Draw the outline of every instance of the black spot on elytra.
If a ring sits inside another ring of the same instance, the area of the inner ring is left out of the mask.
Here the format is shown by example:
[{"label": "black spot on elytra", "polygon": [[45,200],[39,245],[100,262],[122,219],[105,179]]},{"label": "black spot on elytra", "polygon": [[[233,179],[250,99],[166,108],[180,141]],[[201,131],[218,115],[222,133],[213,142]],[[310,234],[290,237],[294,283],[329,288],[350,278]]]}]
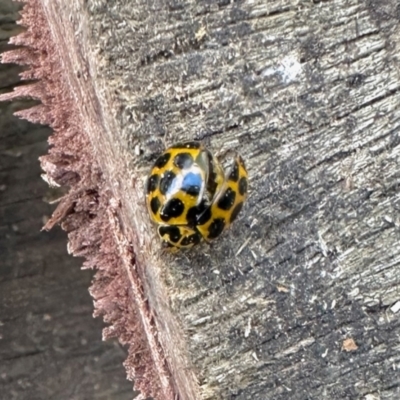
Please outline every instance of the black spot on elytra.
[{"label": "black spot on elytra", "polygon": [[201,175],[196,173],[190,172],[189,172],[185,174],[183,180],[181,184],[181,190],[187,193],[192,196],[198,196],[200,192],[203,181]]},{"label": "black spot on elytra", "polygon": [[160,192],[164,195],[166,194],[176,176],[172,171],[167,171],[167,172],[163,174],[161,179],[160,182]]},{"label": "black spot on elytra", "polygon": [[232,207],[235,201],[236,195],[236,193],[230,188],[228,188],[219,200],[217,204],[219,208],[227,211]]},{"label": "black spot on elytra", "polygon": [[161,205],[161,203],[158,197],[153,197],[150,202],[150,206],[153,213],[156,215]]},{"label": "black spot on elytra", "polygon": [[200,192],[200,187],[198,186],[190,186],[186,187],[183,187],[182,190],[183,191],[188,194],[192,196],[198,196]]},{"label": "black spot on elytra", "polygon": [[213,198],[214,195],[217,187],[217,175],[215,170],[215,166],[212,155],[208,150],[207,152],[208,156],[208,160],[209,176],[207,184],[207,190],[210,195],[210,198]]},{"label": "black spot on elytra", "polygon": [[212,216],[211,211],[211,207],[207,207],[202,213],[198,215],[197,224],[198,225],[202,225],[209,221],[210,220]]},{"label": "black spot on elytra", "polygon": [[177,143],[172,146],[174,148],[183,148],[192,149],[196,149],[200,148],[201,144],[200,142],[192,141],[188,142],[181,142]]},{"label": "black spot on elytra", "polygon": [[176,218],[182,215],[183,212],[185,207],[184,206],[183,202],[179,199],[175,198],[173,198],[166,203],[162,210],[160,214],[161,219],[166,222],[168,221],[172,218]]},{"label": "black spot on elytra", "polygon": [[155,168],[156,167],[160,169],[164,167],[168,162],[171,156],[171,154],[167,152],[163,154],[156,160],[155,164]]},{"label": "black spot on elytra", "polygon": [[248,186],[247,179],[244,177],[242,177],[239,182],[239,192],[242,196],[246,194]]},{"label": "black spot on elytra", "polygon": [[234,221],[241,210],[243,206],[243,202],[241,202],[237,204],[233,210],[230,217],[230,223],[232,223]]},{"label": "black spot on elytra", "polygon": [[193,164],[193,158],[191,154],[187,153],[181,153],[174,157],[174,165],[179,168],[182,169],[190,168]]},{"label": "black spot on elytra", "polygon": [[[191,207],[188,211],[186,216],[187,222],[189,226],[194,226],[199,224],[199,218],[207,211],[208,205],[207,207],[204,201],[197,206]],[[209,212],[209,213],[211,217],[211,212]]]},{"label": "black spot on elytra", "polygon": [[218,218],[214,220],[213,220],[208,229],[209,233],[208,234],[208,239],[213,239],[219,236],[223,231],[225,227],[225,220],[222,218]]},{"label": "black spot on elytra", "polygon": [[237,182],[239,178],[239,166],[236,160],[231,171],[229,175],[229,180],[234,181],[232,182]]},{"label": "black spot on elytra", "polygon": [[160,226],[158,230],[161,237],[165,238],[165,236],[168,236],[170,241],[174,243],[176,243],[180,240],[181,236],[181,234],[179,228],[175,226]]},{"label": "black spot on elytra", "polygon": [[155,174],[154,174],[150,176],[147,182],[147,194],[151,193],[152,192],[157,189],[157,187],[159,179],[159,175]]},{"label": "black spot on elytra", "polygon": [[201,237],[199,233],[195,233],[193,234],[185,237],[181,240],[180,245],[183,246],[195,245],[197,244],[201,241]]}]

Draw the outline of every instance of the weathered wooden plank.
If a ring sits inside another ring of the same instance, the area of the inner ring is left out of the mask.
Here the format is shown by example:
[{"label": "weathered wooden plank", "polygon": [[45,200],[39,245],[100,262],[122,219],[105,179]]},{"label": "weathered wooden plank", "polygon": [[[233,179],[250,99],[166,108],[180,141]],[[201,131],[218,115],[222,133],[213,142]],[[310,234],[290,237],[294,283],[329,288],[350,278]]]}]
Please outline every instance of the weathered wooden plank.
[{"label": "weathered wooden plank", "polygon": [[[92,278],[92,273],[80,270],[81,261],[72,259],[66,253],[66,236],[59,229],[49,233],[39,232],[46,218],[50,216],[52,209],[44,200],[51,193],[40,177],[41,172],[38,157],[48,150],[47,139],[50,133],[50,128],[32,124],[12,116],[13,111],[31,106],[33,102],[24,100],[11,103],[0,103],[0,399],[11,400],[82,400],[87,399],[110,400],[126,400],[132,398],[132,384],[126,380],[122,364],[127,353],[115,342],[103,343],[101,336],[102,322],[92,319],[93,305],[87,290]],[[0,52],[10,47],[5,44],[11,35],[19,33],[22,29],[14,24],[19,7],[10,1],[0,1]],[[15,65],[0,65],[0,93],[4,93],[20,82],[18,74],[22,69]]]},{"label": "weathered wooden plank", "polygon": [[[399,322],[389,307],[399,301],[398,163],[399,159],[399,122],[398,21],[395,2],[332,1],[315,3],[308,1],[256,2],[140,3],[135,7],[118,0],[104,9],[93,2],[92,25],[100,56],[96,78],[115,91],[121,112],[118,142],[131,149],[132,163],[145,173],[150,158],[167,143],[186,138],[208,138],[213,149],[239,148],[250,169],[251,194],[244,215],[226,236],[209,248],[203,246],[185,255],[175,256],[160,265],[174,314],[186,334],[189,358],[198,374],[201,398],[279,399],[332,398],[357,398],[378,393],[383,398],[397,398],[400,384],[387,359],[397,363],[400,355],[392,348]],[[341,349],[344,338],[353,336],[359,349],[348,354]],[[143,157],[133,157],[135,145],[143,151]]]},{"label": "weathered wooden plank", "polygon": [[[43,0],[35,4],[41,4],[63,73],[64,86],[74,100],[81,134],[90,144],[83,156],[102,173],[101,181],[91,180],[98,196],[103,222],[112,234],[106,240],[115,243],[112,268],[122,271],[119,279],[130,280],[130,296],[141,324],[135,324],[138,340],[147,337],[146,360],[154,360],[154,370],[139,361],[126,363],[129,373],[138,375],[138,365],[152,377],[155,388],[138,383],[144,394],[153,394],[160,398],[205,399],[345,399],[364,398],[397,399],[400,393],[399,350],[397,336],[400,275],[399,260],[399,91],[400,83],[398,66],[399,34],[398,6],[394,0],[361,2],[353,0],[310,1],[306,0],[248,1],[113,1],[65,2]],[[251,192],[243,213],[233,228],[211,246],[203,245],[183,254],[169,255],[162,254],[144,207],[143,182],[154,157],[167,145],[181,139],[202,139],[215,151],[232,149],[240,151],[249,167]],[[82,242],[95,228],[86,226],[70,235],[72,251],[94,257]],[[96,306],[104,312],[119,286],[115,284],[107,301]],[[59,128],[58,147],[66,146]],[[121,262],[114,263],[117,252]]]}]

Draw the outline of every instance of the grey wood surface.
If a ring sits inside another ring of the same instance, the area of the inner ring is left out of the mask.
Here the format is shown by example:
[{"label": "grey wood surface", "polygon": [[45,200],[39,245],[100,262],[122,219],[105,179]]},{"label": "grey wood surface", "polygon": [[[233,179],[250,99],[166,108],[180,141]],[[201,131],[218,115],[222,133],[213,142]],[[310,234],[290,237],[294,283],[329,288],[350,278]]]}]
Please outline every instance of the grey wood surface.
[{"label": "grey wood surface", "polygon": [[[95,159],[104,174],[105,186],[112,194],[112,211],[120,231],[115,235],[121,254],[121,264],[132,284],[132,294],[156,361],[165,356],[166,367],[156,362],[164,392],[159,398],[204,399],[398,399],[400,395],[399,319],[400,295],[399,238],[399,104],[399,8],[396,0],[268,1],[95,1],[66,3],[41,1],[56,45],[69,52],[60,52],[66,78],[83,118],[83,130],[90,140]],[[241,151],[250,173],[250,196],[242,214],[230,230],[210,246],[204,244],[188,252],[175,255],[163,254],[145,210],[143,185],[152,161],[165,146],[182,139],[201,139],[215,152],[231,149]],[[126,255],[133,250],[134,262]]]},{"label": "grey wood surface", "polygon": [[[38,157],[48,152],[47,138],[51,132],[48,127],[31,124],[12,115],[16,110],[32,106],[31,100],[0,103],[0,400],[132,400],[132,383],[125,379],[126,375],[122,365],[127,353],[114,341],[103,343],[101,333],[103,323],[98,319],[93,319],[93,306],[88,291],[93,272],[80,270],[81,260],[71,258],[66,251],[66,236],[59,228],[49,233],[40,231],[45,221],[51,214],[53,208],[45,201],[53,195],[40,177],[41,172]],[[9,37],[21,31],[15,24],[18,6],[10,1],[0,0],[0,52],[10,49],[7,43]],[[18,74],[22,70],[17,65],[0,65],[0,94],[10,90],[15,85],[20,84]]]},{"label": "grey wood surface", "polygon": [[[132,156],[133,177],[143,179],[155,155],[167,145],[181,139],[204,139],[213,150],[238,149],[246,161],[250,175],[250,195],[243,213],[228,233],[211,245],[165,259],[155,250],[168,291],[171,309],[185,335],[184,347],[199,384],[200,399],[399,399],[399,347],[400,255],[399,248],[399,150],[400,100],[399,59],[399,7],[397,1],[333,1],[177,1],[127,2],[89,2],[93,45],[99,52],[98,80],[104,79],[118,101],[118,142],[126,149],[143,151],[140,157]],[[344,339],[353,338],[357,348],[346,352]],[[157,290],[149,300],[157,310]],[[150,223],[135,219],[136,228]]]}]

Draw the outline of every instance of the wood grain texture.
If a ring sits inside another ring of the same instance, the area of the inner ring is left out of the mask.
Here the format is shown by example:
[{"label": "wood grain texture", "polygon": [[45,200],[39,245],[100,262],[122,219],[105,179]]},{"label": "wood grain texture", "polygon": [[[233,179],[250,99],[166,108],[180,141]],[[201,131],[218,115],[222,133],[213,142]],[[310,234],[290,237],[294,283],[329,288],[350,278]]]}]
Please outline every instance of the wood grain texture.
[{"label": "wood grain texture", "polygon": [[[121,104],[117,117],[120,123],[117,144],[134,152],[135,147],[142,149],[141,157],[132,156],[133,176],[142,180],[154,155],[167,144],[183,139],[205,139],[214,150],[233,148],[241,152],[249,167],[251,192],[244,214],[227,234],[210,247],[202,246],[189,253],[160,262],[157,249],[147,261],[158,265],[167,286],[171,309],[185,334],[188,355],[199,380],[199,397],[206,399],[253,399],[359,398],[375,395],[382,399],[399,397],[397,328],[399,318],[389,308],[399,300],[399,93],[399,16],[396,1],[347,1],[139,2],[117,1],[102,7],[101,2],[91,2],[92,30],[100,56],[98,73]],[[359,350],[347,353],[342,350],[342,341],[352,336]],[[129,212],[138,229],[149,225]]]},{"label": "wood grain texture", "polygon": [[[15,111],[32,106],[33,102],[28,99],[11,103],[0,103],[0,398],[6,400],[125,400],[132,399],[132,384],[126,380],[122,363],[126,356],[126,351],[114,341],[106,343],[102,342],[101,331],[103,324],[100,320],[92,318],[93,308],[88,290],[93,274],[89,271],[80,271],[81,260],[71,258],[66,252],[66,235],[59,229],[49,233],[39,232],[45,221],[51,215],[52,207],[45,201],[55,194],[40,177],[41,173],[38,157],[44,154],[48,147],[47,140],[52,131],[47,127],[31,124],[12,115]],[[13,47],[7,44],[9,37],[23,30],[15,24],[20,6],[13,2],[1,0],[0,5],[0,53]],[[23,69],[15,65],[0,64],[0,94],[10,91],[13,86],[22,84],[18,75]]]},{"label": "wood grain texture", "polygon": [[[84,127],[115,203],[119,205],[115,236],[122,256],[131,245],[136,259],[133,265],[126,256],[121,264],[129,278],[166,398],[197,399],[396,399],[400,396],[399,315],[400,288],[399,245],[399,153],[400,79],[398,66],[400,13],[396,0],[266,1],[100,1],[41,1],[51,29],[52,38],[59,48],[65,75],[81,113]],[[203,139],[213,151],[239,150],[247,164],[250,176],[250,197],[241,215],[230,231],[210,246],[204,245],[177,255],[164,255],[145,211],[143,185],[152,161],[165,146],[182,139]],[[166,366],[159,359],[165,356]]]}]

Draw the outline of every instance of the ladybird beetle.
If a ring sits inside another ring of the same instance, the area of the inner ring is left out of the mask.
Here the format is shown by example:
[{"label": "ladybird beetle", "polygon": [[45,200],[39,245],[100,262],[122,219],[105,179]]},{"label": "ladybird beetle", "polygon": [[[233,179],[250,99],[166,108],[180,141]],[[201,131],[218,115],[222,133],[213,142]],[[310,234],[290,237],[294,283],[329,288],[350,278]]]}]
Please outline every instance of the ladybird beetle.
[{"label": "ladybird beetle", "polygon": [[247,196],[248,176],[244,163],[240,155],[236,154],[229,170],[225,173],[219,162],[200,142],[192,141],[173,145],[164,151],[157,159],[147,180],[146,189],[146,203],[151,219],[158,224],[158,233],[165,244],[170,247],[181,248],[189,248],[199,243],[203,237],[207,241],[217,238],[236,218],[240,211]]}]

